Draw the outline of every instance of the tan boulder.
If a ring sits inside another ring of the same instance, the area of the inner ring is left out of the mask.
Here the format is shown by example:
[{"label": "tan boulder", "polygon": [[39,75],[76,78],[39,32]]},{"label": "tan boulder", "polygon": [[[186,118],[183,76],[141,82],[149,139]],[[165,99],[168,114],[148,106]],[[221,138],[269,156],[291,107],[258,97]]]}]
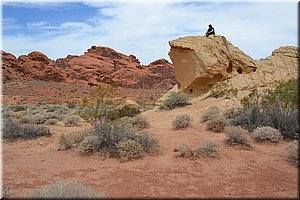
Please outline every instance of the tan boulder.
[{"label": "tan boulder", "polygon": [[206,93],[214,83],[218,82],[224,77],[239,73],[249,73],[255,71],[257,67],[256,62],[249,56],[244,53],[228,41],[227,41],[225,37],[216,35],[208,37],[202,36],[192,36],[182,37],[168,42],[171,48],[169,55],[174,65],[176,77],[180,83],[180,87],[183,91],[194,95],[198,95]]},{"label": "tan boulder", "polygon": [[299,51],[298,47],[288,46],[284,46],[277,49],[272,52],[272,55],[260,60],[255,60],[234,46],[222,36],[212,36],[208,37],[198,36],[189,36],[174,40],[169,42],[171,48],[169,55],[174,64],[176,77],[179,82],[180,82],[182,90],[187,93],[191,93],[196,96],[208,93],[213,85],[222,80],[225,76],[228,80],[228,83],[234,88],[238,89],[240,97],[249,92],[249,90],[267,87],[274,81],[285,80],[292,78],[297,78]]}]

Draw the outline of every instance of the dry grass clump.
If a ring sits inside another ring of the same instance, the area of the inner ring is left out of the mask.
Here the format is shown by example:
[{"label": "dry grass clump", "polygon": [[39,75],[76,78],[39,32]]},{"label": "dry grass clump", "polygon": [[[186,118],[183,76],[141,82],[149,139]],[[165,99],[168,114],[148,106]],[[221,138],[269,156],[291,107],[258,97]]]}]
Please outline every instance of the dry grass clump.
[{"label": "dry grass clump", "polygon": [[220,116],[221,112],[221,110],[216,106],[211,106],[202,114],[201,118],[201,122],[206,122],[210,120],[214,119]]},{"label": "dry grass clump", "polygon": [[180,144],[178,148],[178,150],[180,154],[179,156],[184,157],[191,157],[193,155],[192,151],[188,145],[186,144]]},{"label": "dry grass clump", "polygon": [[30,197],[35,198],[54,198],[58,199],[69,198],[104,198],[105,196],[104,194],[95,192],[93,189],[79,182],[62,181],[58,181],[45,187],[42,187],[34,190],[30,196]]},{"label": "dry grass clump", "polygon": [[143,148],[144,152],[149,153],[153,153],[158,152],[160,147],[158,139],[153,136],[154,135],[146,131],[144,131],[138,134],[138,136],[139,136],[137,140],[140,142]]},{"label": "dry grass clump", "polygon": [[211,140],[207,140],[209,141],[205,141],[199,145],[199,148],[193,151],[193,155],[196,156],[200,156],[200,155],[202,156],[215,157],[217,154],[219,147],[219,143],[217,141]]},{"label": "dry grass clump", "polygon": [[211,120],[206,123],[207,127],[207,130],[212,130],[214,132],[220,132],[224,131],[224,128],[229,125],[229,121],[226,118],[222,117],[218,117],[216,118]]},{"label": "dry grass clump", "polygon": [[71,127],[74,126],[79,126],[80,124],[81,119],[80,117],[75,115],[70,115],[72,116],[67,116],[64,121],[65,126]]},{"label": "dry grass clump", "polygon": [[281,134],[278,130],[268,126],[263,126],[265,127],[259,127],[255,129],[254,129],[252,134],[256,141],[259,142],[264,141],[277,142],[281,139],[283,138]]},{"label": "dry grass clump", "polygon": [[139,158],[143,156],[144,152],[143,147],[140,142],[131,139],[127,139],[127,138],[122,140],[116,145],[118,156],[119,154],[119,159],[122,161],[126,161]]},{"label": "dry grass clump", "polygon": [[299,162],[298,143],[298,141],[296,140],[292,142],[288,145],[287,149],[288,155],[288,159],[292,162],[298,164]]},{"label": "dry grass clump", "polygon": [[175,120],[173,120],[172,125],[175,130],[176,130],[188,127],[188,125],[189,127],[192,121],[192,118],[188,115],[187,114],[183,114],[183,115],[176,116]]},{"label": "dry grass clump", "polygon": [[252,147],[250,140],[248,139],[248,135],[249,135],[248,131],[240,127],[234,126],[227,126],[226,128],[225,126],[225,131],[227,134],[227,138],[225,139],[225,143],[229,145],[239,145],[243,147],[250,148]]}]

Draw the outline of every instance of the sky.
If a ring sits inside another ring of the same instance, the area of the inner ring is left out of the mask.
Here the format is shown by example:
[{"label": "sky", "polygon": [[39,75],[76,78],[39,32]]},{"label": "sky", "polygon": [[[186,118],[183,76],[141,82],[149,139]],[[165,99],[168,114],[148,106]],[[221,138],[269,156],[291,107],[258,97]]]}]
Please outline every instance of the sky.
[{"label": "sky", "polygon": [[33,51],[38,51],[42,52],[52,59],[62,58],[68,55],[81,55],[93,45],[110,47],[119,52],[128,55],[133,54],[144,64],[148,64],[153,61],[162,58],[169,60],[168,53],[170,49],[168,41],[185,36],[204,36],[209,24],[213,25],[217,35],[223,35],[232,43],[247,54],[256,59],[264,58],[270,55],[273,50],[281,46],[290,45],[297,46],[297,1],[249,1],[245,2],[239,1],[199,1],[177,0],[146,0],[140,1],[136,0],[76,1],[13,1],[3,0],[2,5],[2,36],[1,49],[17,56],[27,54]]}]

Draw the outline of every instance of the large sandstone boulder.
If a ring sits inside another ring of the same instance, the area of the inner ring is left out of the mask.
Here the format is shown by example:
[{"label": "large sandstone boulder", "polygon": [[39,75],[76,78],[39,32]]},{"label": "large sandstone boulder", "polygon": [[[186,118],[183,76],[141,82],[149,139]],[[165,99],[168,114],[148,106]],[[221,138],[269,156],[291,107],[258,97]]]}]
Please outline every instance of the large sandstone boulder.
[{"label": "large sandstone boulder", "polygon": [[180,89],[185,92],[198,96],[207,93],[214,84],[226,77],[233,88],[240,90],[251,90],[251,88],[264,87],[268,86],[272,82],[279,80],[288,79],[293,77],[297,77],[297,70],[299,53],[297,47],[287,46],[274,50],[271,56],[261,60],[255,60],[227,41],[225,37],[216,35],[208,37],[200,36],[189,36],[180,38],[169,42],[171,48],[169,55],[174,64],[176,77],[181,85]]}]

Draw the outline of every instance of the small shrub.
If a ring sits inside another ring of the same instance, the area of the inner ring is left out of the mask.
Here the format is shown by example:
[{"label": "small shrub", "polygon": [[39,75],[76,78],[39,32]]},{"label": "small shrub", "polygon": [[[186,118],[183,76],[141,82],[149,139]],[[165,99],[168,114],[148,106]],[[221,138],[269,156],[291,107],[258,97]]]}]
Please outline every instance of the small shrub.
[{"label": "small shrub", "polygon": [[37,124],[44,124],[46,120],[44,114],[40,113],[37,114],[32,116],[32,123]]},{"label": "small shrub", "polygon": [[239,107],[234,107],[227,109],[223,112],[223,116],[227,119],[232,119],[239,115],[243,112],[243,109]]},{"label": "small shrub", "polygon": [[100,139],[96,136],[86,136],[82,142],[80,142],[79,147],[79,149],[78,150],[81,155],[90,155],[96,151],[98,146],[99,140]]},{"label": "small shrub", "polygon": [[173,109],[177,107],[183,107],[187,105],[190,105],[188,97],[182,93],[178,92],[172,92],[168,98],[161,104],[159,108],[164,110],[168,110]]},{"label": "small shrub", "polygon": [[81,183],[77,182],[62,181],[58,181],[45,187],[39,188],[34,190],[31,195],[32,198],[55,198],[59,199],[68,198],[91,198],[95,197],[99,198],[103,198],[105,197],[103,194],[97,193],[92,189]]},{"label": "small shrub", "polygon": [[23,125],[11,119],[8,119],[4,121],[3,132],[3,138],[6,139],[16,139],[21,138],[26,139],[30,139],[42,136],[50,135],[50,131],[49,128],[43,126],[33,125]]},{"label": "small shrub", "polygon": [[225,132],[228,133],[226,140],[225,138],[225,143],[229,145],[239,145],[247,148],[251,148],[251,143],[247,137],[248,133],[249,132],[245,130],[240,127],[230,126],[229,127],[225,127]]},{"label": "small shrub", "polygon": [[220,132],[224,131],[225,126],[229,125],[229,121],[223,117],[219,117],[214,119],[213,119],[207,122],[207,129],[210,130],[214,131],[215,132]]},{"label": "small shrub", "polygon": [[47,108],[46,112],[53,112],[59,109],[61,107],[57,105],[51,105],[51,106]]},{"label": "small shrub", "polygon": [[126,105],[124,105],[120,107],[119,110],[119,117],[126,117],[124,116],[132,117],[138,114],[140,114],[140,111],[138,107]]},{"label": "small shrub", "polygon": [[192,155],[192,151],[188,145],[184,144],[180,144],[178,148],[178,150],[180,154],[179,156],[184,157],[191,157]]},{"label": "small shrub", "polygon": [[199,148],[193,151],[193,155],[196,156],[202,155],[203,156],[215,157],[218,151],[219,147],[219,143],[217,141],[209,140],[207,141],[206,141],[201,144],[200,144]]},{"label": "small shrub", "polygon": [[31,115],[27,114],[20,116],[19,121],[20,122],[25,124],[26,123],[33,123],[33,120]]},{"label": "small shrub", "polygon": [[69,135],[63,134],[62,133],[59,137],[59,141],[60,149],[65,150],[71,149],[73,141],[72,143],[72,141]]},{"label": "small shrub", "polygon": [[180,115],[175,118],[175,119],[172,123],[173,128],[177,130],[178,129],[185,128],[189,126],[190,126],[191,122],[192,122],[192,118],[188,115],[186,114],[182,114],[184,115]]},{"label": "small shrub", "polygon": [[2,185],[2,197],[0,198],[8,198],[11,192],[11,190],[8,186],[4,185]]},{"label": "small shrub", "polygon": [[201,122],[205,122],[216,118],[220,116],[221,112],[221,110],[216,106],[210,106],[203,114],[201,117]]},{"label": "small shrub", "polygon": [[158,139],[156,139],[153,135],[148,132],[144,131],[137,136],[139,136],[137,140],[138,141],[140,142],[143,148],[143,151],[148,153],[152,153],[160,151],[159,150],[159,143]]},{"label": "small shrub", "polygon": [[118,154],[121,161],[126,161],[139,158],[142,156],[143,156],[144,153],[142,145],[137,141],[130,139],[123,139],[116,145]]},{"label": "small shrub", "polygon": [[288,159],[292,162],[298,164],[299,162],[299,156],[298,145],[298,141],[296,140],[292,142],[288,145],[287,149],[288,155]]},{"label": "small shrub", "polygon": [[47,119],[45,122],[46,125],[53,125],[57,123],[58,121],[58,119],[50,118],[51,119]]},{"label": "small shrub", "polygon": [[252,134],[254,136],[255,140],[259,142],[260,141],[265,141],[276,142],[283,138],[282,137],[281,133],[278,130],[268,126],[264,126],[266,127],[260,127],[255,129]]},{"label": "small shrub", "polygon": [[28,105],[18,104],[14,105],[11,105],[10,108],[12,110],[15,112],[26,110],[28,107]]},{"label": "small shrub", "polygon": [[81,119],[80,117],[75,115],[70,115],[72,116],[67,116],[64,121],[65,126],[70,126],[68,127],[75,126],[79,126],[80,124],[80,119]]},{"label": "small shrub", "polygon": [[150,125],[147,119],[143,116],[137,115],[139,116],[131,117],[123,117],[116,122],[126,128],[135,128],[137,130],[141,130],[149,127]]}]

